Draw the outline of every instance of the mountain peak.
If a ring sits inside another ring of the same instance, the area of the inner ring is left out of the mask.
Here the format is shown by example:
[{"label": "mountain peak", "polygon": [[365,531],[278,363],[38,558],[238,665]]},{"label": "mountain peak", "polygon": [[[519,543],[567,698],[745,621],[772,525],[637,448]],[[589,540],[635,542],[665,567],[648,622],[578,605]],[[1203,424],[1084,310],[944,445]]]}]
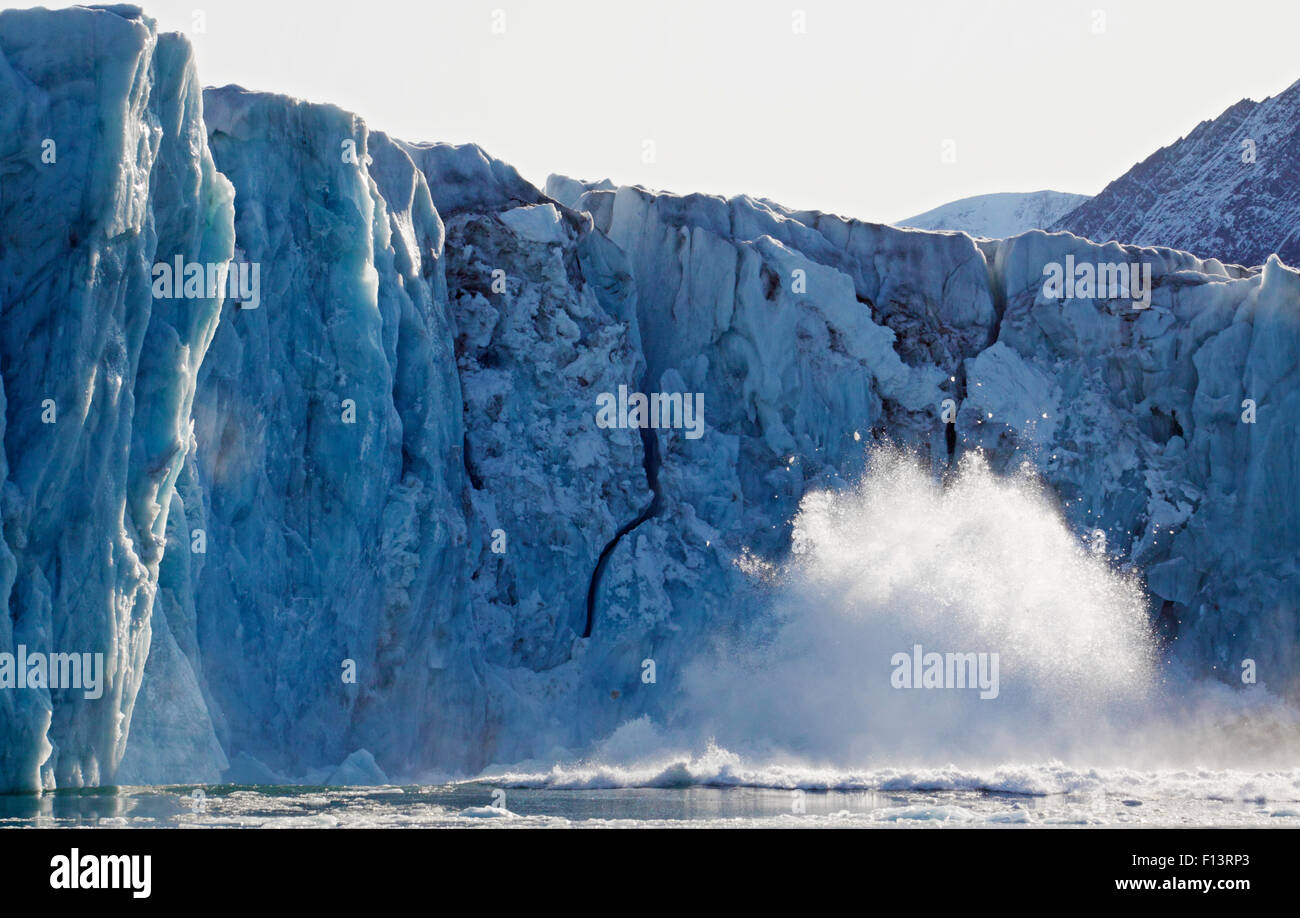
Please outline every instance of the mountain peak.
[{"label": "mountain peak", "polygon": [[1034,229],[1045,229],[1065,214],[1088,200],[1087,196],[1048,190],[1019,193],[996,193],[973,196],[948,203],[923,213],[897,222],[896,226],[929,230],[960,231],[976,237],[1007,238]]},{"label": "mountain peak", "polygon": [[1059,219],[1052,227],[1099,241],[1119,240],[1140,245],[1161,245],[1247,266],[1260,265],[1274,252],[1289,264],[1300,263],[1300,84],[1299,80],[1283,92],[1259,102],[1244,99],[1141,162],[1107,186],[1101,193]]}]

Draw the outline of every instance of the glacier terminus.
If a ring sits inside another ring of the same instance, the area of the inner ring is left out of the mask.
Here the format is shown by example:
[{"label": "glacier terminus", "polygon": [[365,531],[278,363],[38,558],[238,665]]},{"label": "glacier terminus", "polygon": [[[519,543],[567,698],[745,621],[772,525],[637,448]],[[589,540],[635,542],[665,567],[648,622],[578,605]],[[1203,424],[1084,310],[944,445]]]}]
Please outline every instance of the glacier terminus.
[{"label": "glacier terminus", "polygon": [[[1267,242],[1220,249],[1204,222],[1120,212],[1129,186],[1195,211],[1165,167],[1219,135],[1207,128],[1155,160],[1095,198],[1046,192],[941,207],[904,228],[782,206],[765,198],[687,194],[552,175],[541,188],[477,145],[399,140],[338,107],[232,85],[204,88],[191,45],[133,6],[0,11],[0,792],[19,794],[108,785],[386,785],[481,781],[511,789],[689,785],[866,790],[902,786],[1074,793],[1107,768],[1133,767],[1154,785],[1183,788],[1193,762],[1218,771],[1206,799],[1265,770],[1296,800],[1300,640],[1300,271]],[[920,649],[980,661],[955,691],[940,666],[932,692]],[[1273,136],[1296,91],[1232,114]],[[1036,764],[1008,778],[997,756]],[[890,685],[900,655],[910,691]]]}]

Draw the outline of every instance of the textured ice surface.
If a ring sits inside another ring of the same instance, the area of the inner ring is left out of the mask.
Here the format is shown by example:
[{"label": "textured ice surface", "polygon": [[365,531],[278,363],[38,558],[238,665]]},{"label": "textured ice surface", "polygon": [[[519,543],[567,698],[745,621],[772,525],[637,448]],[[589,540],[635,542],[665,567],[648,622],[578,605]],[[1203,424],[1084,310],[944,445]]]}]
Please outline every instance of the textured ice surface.
[{"label": "textured ice surface", "polygon": [[[447,720],[471,716],[478,681],[461,646],[474,638],[466,620],[466,529],[463,507],[463,430],[441,258],[443,227],[423,179],[403,151],[344,111],[230,87],[205,93],[207,127],[216,164],[236,185],[235,234],[242,258],[261,265],[261,305],[254,311],[229,302],[202,376],[194,412],[197,438],[212,445],[194,456],[204,493],[189,524],[207,526],[208,551],[197,583],[195,625],[210,706],[222,745],[292,774],[338,762],[359,748],[380,749],[385,766],[403,768],[429,760],[460,761],[462,728],[447,729]],[[358,673],[355,684],[343,679],[349,659]]]},{"label": "textured ice surface", "polygon": [[[105,652],[108,692],[94,703],[77,693],[0,691],[0,786],[16,789],[122,781],[374,781],[477,771],[492,762],[557,761],[646,716],[662,723],[680,709],[683,668],[721,640],[750,635],[766,596],[760,571],[789,553],[792,521],[808,492],[853,484],[872,445],[891,441],[913,449],[937,477],[978,447],[1000,473],[1034,462],[1078,535],[1102,530],[1113,564],[1146,574],[1150,610],[1191,672],[1233,679],[1246,656],[1275,691],[1296,680],[1300,451],[1297,438],[1300,276],[1277,259],[1247,270],[1167,249],[1098,244],[1064,233],[1031,232],[1002,241],[868,224],[744,197],[679,196],[553,177],[544,193],[476,146],[400,143],[340,109],[232,87],[198,92],[187,44],[128,9],[0,14],[0,192],[4,472],[0,645]],[[705,436],[597,427],[596,397],[619,389],[703,394]],[[152,298],[150,268],[179,254],[189,261],[259,264],[260,302]],[[1042,267],[1070,256],[1081,262],[1144,262],[1155,281],[1149,310],[1116,298],[1046,298]],[[45,137],[58,141],[57,164],[40,161]],[[55,399],[57,423],[42,424],[43,399]]]},{"label": "textured ice surface", "polygon": [[[0,787],[18,789],[99,783],[112,777],[123,754],[147,656],[174,483],[192,443],[190,413],[196,377],[217,321],[220,298],[154,300],[150,271],[156,260],[226,261],[232,252],[231,187],[214,169],[204,141],[199,90],[188,45],[175,36],[159,36],[137,9],[0,12],[0,186],[0,328],[5,406],[4,547],[0,554],[4,614],[0,614],[0,648],[105,654],[104,697],[36,689],[0,692]],[[160,642],[159,677],[194,717],[203,714],[186,666]]]},{"label": "textured ice surface", "polygon": [[[1296,484],[1300,455],[1289,419],[1295,409],[1298,274],[1273,258],[1262,270],[1231,269],[1172,250],[1099,245],[1065,234],[1029,233],[1009,240],[976,244],[964,237],[928,235],[787,211],[757,202],[596,187],[580,195],[570,180],[552,180],[551,192],[586,210],[628,253],[638,280],[640,323],[650,377],[678,371],[718,409],[710,418],[711,436],[698,444],[675,442],[663,459],[669,506],[683,500],[721,532],[721,542],[772,550],[782,539],[762,531],[786,520],[807,485],[851,472],[855,451],[847,440],[857,430],[920,446],[942,464],[943,430],[935,421],[940,397],[958,401],[954,457],[979,446],[1001,470],[1032,460],[1063,501],[1066,516],[1081,532],[1102,529],[1111,555],[1151,573],[1152,613],[1179,638],[1175,654],[1234,676],[1242,659],[1253,658],[1283,688],[1296,674]],[[1042,266],[1072,256],[1081,263],[1149,262],[1155,279],[1152,307],[1143,311],[1120,299],[1046,299]],[[692,468],[691,452],[717,448],[730,433],[737,439],[730,483],[715,460]],[[873,327],[897,331],[893,352],[875,350]],[[745,328],[750,303],[763,307],[761,332]],[[795,265],[805,270],[806,294],[790,295]],[[1266,409],[1244,424],[1245,399]],[[730,503],[728,515],[708,515],[708,509]],[[725,500],[738,481],[741,500]]]}]

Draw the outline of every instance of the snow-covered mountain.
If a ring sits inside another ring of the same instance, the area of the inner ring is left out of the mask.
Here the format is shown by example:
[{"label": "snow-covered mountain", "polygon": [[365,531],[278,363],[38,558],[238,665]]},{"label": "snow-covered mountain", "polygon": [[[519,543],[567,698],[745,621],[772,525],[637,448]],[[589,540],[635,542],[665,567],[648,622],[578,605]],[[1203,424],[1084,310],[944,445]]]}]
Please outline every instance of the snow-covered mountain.
[{"label": "snow-covered mountain", "polygon": [[1088,200],[1088,196],[1047,190],[1024,193],[998,193],[973,196],[945,204],[915,216],[895,222],[897,226],[936,231],[961,231],[976,237],[1007,238],[1035,229],[1048,229],[1062,217]]},{"label": "snow-covered mountain", "polygon": [[[477,147],[402,143],[337,108],[229,87],[201,92],[188,45],[130,7],[0,13],[0,365],[3,411],[0,653],[104,653],[103,697],[50,687],[0,688],[0,790],[125,781],[362,781],[461,772],[584,748],[644,714],[670,719],[682,697],[684,673],[720,636],[752,633],[769,588],[761,572],[791,553],[791,523],[810,490],[852,486],[878,442],[909,446],[937,477],[978,448],[999,473],[1033,462],[1072,528],[1145,577],[1150,614],[1174,641],[1167,653],[1202,675],[1232,675],[1247,656],[1275,689],[1295,684],[1300,587],[1300,327],[1300,275],[1276,259],[1247,270],[1171,249],[1125,246],[1036,231],[1001,241],[870,224],[739,197],[681,196],[552,176],[543,192]],[[602,424],[597,406],[620,388],[703,399],[703,433]],[[1045,291],[1044,269],[1063,264],[1134,265],[1151,271],[1150,308],[1107,290]],[[261,278],[254,297],[201,282],[159,292],[159,267],[177,259]],[[1035,596],[1005,597],[1028,616]]]},{"label": "snow-covered mountain", "polygon": [[1051,227],[1100,241],[1119,240],[1136,244],[1170,246],[1239,265],[1262,265],[1273,252],[1289,264],[1300,264],[1300,85],[1299,81],[1278,95],[1259,102],[1247,99],[1237,103],[1216,118],[1201,123],[1186,136],[1156,152],[1107,186],[1101,193],[1064,216]]}]

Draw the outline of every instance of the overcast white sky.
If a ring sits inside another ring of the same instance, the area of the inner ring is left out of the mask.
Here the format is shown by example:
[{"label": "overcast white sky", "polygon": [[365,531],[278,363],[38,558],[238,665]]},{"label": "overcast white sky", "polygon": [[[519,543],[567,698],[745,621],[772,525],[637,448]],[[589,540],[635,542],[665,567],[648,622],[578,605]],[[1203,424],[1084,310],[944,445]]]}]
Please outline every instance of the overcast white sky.
[{"label": "overcast white sky", "polygon": [[[478,143],[540,185],[550,171],[684,192],[743,193],[872,220],[892,221],[974,193],[1049,189],[1094,194],[1133,164],[1245,96],[1262,100],[1300,79],[1300,4],[1292,0],[862,0],[644,0],[634,3],[613,0],[147,0],[142,4],[163,29],[191,34],[205,85],[230,83],[329,102],[361,114],[371,126],[407,139]],[[956,163],[941,162],[943,141],[955,141]],[[655,140],[655,162],[643,162],[644,140]],[[805,12],[806,34],[793,30],[795,10]],[[195,9],[205,13],[206,32],[194,32]],[[494,11],[504,11],[504,33],[493,32]]]}]

